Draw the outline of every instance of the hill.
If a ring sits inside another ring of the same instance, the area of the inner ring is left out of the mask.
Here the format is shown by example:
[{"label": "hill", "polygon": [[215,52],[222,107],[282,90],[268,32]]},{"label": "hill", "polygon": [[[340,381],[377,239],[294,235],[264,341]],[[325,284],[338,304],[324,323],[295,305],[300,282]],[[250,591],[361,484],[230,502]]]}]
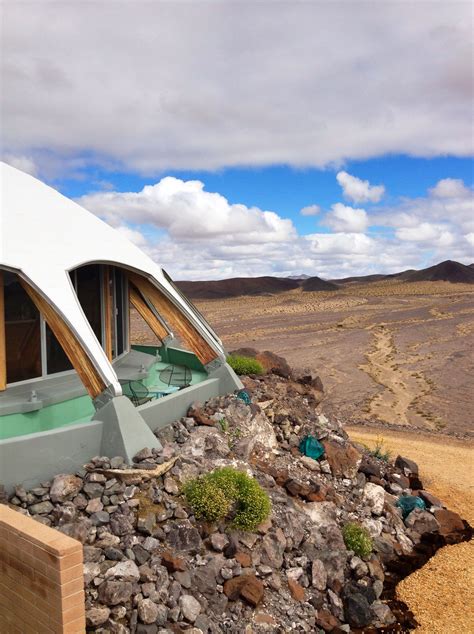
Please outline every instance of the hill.
[{"label": "hill", "polygon": [[299,287],[299,282],[295,280],[265,276],[264,277],[248,278],[235,278],[211,281],[180,281],[176,284],[186,295],[192,299],[220,299],[240,296],[245,295],[262,295],[282,292],[294,289]]},{"label": "hill", "polygon": [[417,271],[411,272],[403,277],[404,281],[408,282],[429,281],[447,281],[453,283],[467,283],[474,284],[474,268],[451,260],[447,260],[431,267]]},{"label": "hill", "polygon": [[311,277],[303,281],[301,285],[302,290],[308,292],[313,291],[326,291],[337,290],[339,287],[335,284],[329,281],[326,281],[320,278],[315,276],[316,277]]}]

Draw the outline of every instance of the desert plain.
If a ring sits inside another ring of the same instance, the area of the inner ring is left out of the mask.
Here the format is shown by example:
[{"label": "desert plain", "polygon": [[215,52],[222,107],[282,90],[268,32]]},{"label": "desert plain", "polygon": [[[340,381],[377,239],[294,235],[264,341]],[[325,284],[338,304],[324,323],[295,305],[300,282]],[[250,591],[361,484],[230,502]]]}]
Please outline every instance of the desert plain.
[{"label": "desert plain", "polygon": [[[246,347],[271,351],[286,358],[290,365],[319,375],[325,388],[325,397],[319,407],[327,416],[336,416],[345,424],[352,439],[372,447],[380,440],[393,457],[400,453],[417,461],[426,487],[472,524],[474,520],[474,371],[474,285],[445,282],[414,282],[385,281],[366,284],[348,284],[336,291],[305,292],[300,288],[276,294],[193,301],[219,335],[228,351]],[[474,600],[474,549],[472,542],[443,548],[422,568],[400,583],[398,594],[415,614],[421,634],[456,634],[474,631],[474,617],[468,607]],[[132,331],[135,341],[143,342],[154,338],[137,315],[132,315]]]}]

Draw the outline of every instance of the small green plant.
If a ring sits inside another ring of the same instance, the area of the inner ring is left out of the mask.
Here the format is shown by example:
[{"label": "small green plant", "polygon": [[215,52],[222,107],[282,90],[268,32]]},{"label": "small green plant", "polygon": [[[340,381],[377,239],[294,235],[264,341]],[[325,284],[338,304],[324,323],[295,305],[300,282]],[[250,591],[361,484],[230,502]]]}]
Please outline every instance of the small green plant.
[{"label": "small green plant", "polygon": [[256,480],[245,473],[229,467],[224,467],[189,481],[184,485],[183,492],[187,502],[192,509],[197,519],[202,519],[212,522],[227,519],[231,522],[232,527],[240,530],[249,531],[253,530],[267,518],[271,509],[271,504],[268,496]]},{"label": "small green plant", "polygon": [[345,544],[348,550],[352,550],[355,554],[361,557],[366,557],[372,552],[373,546],[372,540],[367,530],[363,527],[355,523],[349,523],[343,527],[342,532]]},{"label": "small green plant", "polygon": [[227,362],[234,371],[239,375],[248,375],[253,374],[260,375],[264,373],[264,369],[260,362],[253,358],[237,355],[229,355],[227,358]]},{"label": "small green plant", "polygon": [[229,425],[226,419],[223,416],[218,422],[218,423],[221,428],[222,432],[226,433],[228,431],[229,427]]},{"label": "small green plant", "polygon": [[391,458],[391,452],[385,447],[385,443],[382,437],[378,437],[376,441],[373,449],[369,450],[370,454],[374,457],[382,460],[386,462],[389,462]]}]

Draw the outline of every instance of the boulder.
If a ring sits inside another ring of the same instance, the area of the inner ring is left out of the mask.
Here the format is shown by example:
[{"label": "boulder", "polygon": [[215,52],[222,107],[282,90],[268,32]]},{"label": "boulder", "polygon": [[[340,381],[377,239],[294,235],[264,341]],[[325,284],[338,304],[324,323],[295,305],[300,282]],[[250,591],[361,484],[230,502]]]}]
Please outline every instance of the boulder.
[{"label": "boulder", "polygon": [[419,470],[417,463],[407,458],[398,455],[395,461],[395,466],[399,468],[406,476],[415,475],[413,476],[418,476]]},{"label": "boulder", "polygon": [[354,592],[346,596],[343,603],[345,621],[353,627],[362,628],[370,624],[372,618],[372,614],[369,603],[365,596],[361,593]]},{"label": "boulder", "polygon": [[301,602],[305,600],[305,590],[295,579],[289,578],[288,581],[288,585],[292,598],[297,601]]},{"label": "boulder", "polygon": [[99,585],[98,592],[98,597],[100,602],[108,606],[117,605],[121,603],[126,603],[131,597],[133,590],[133,586],[131,582],[119,581],[110,581],[108,580]]},{"label": "boulder", "polygon": [[328,440],[321,441],[325,451],[324,456],[330,466],[332,474],[337,477],[354,478],[356,475],[362,460],[362,456],[360,452],[349,443],[343,444]]},{"label": "boulder", "polygon": [[364,485],[363,499],[365,503],[370,507],[373,514],[377,516],[381,515],[383,511],[385,500],[385,490],[379,485],[369,482]]},{"label": "boulder", "polygon": [[158,605],[148,598],[146,598],[141,600],[138,604],[138,616],[141,621],[146,624],[155,623],[159,613]]},{"label": "boulder", "polygon": [[427,511],[419,509],[414,509],[407,517],[405,520],[405,525],[421,535],[432,533],[439,532],[440,526],[433,514]]},{"label": "boulder", "polygon": [[201,611],[201,606],[199,602],[191,595],[185,595],[180,596],[179,601],[179,605],[184,618],[191,623],[195,622]]},{"label": "boulder", "polygon": [[53,503],[61,503],[67,500],[69,500],[76,496],[82,488],[83,482],[80,477],[70,474],[59,474],[53,479],[50,490],[50,498]]},{"label": "boulder", "polygon": [[86,622],[87,626],[92,627],[100,626],[106,622],[110,615],[110,607],[98,605],[93,607],[86,610]]},{"label": "boulder", "polygon": [[105,579],[120,579],[124,581],[138,581],[140,578],[140,573],[138,568],[134,561],[128,559],[121,561],[107,570],[105,574]]},{"label": "boulder", "polygon": [[434,515],[439,525],[439,533],[445,538],[448,543],[455,543],[461,539],[465,531],[464,523],[461,517],[456,513],[452,511],[444,509],[438,509],[434,511]]}]

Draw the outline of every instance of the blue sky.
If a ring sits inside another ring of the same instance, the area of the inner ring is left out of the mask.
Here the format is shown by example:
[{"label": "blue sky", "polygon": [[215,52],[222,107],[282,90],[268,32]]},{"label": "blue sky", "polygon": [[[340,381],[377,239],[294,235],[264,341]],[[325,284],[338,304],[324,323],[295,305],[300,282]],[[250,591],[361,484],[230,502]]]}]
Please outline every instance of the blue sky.
[{"label": "blue sky", "polygon": [[[178,278],[198,279],[248,275],[308,273],[328,277],[419,268],[447,258],[474,262],[472,36],[469,3],[459,2],[400,3],[248,3],[243,13],[239,2],[209,3],[62,3],[12,4],[4,8],[3,102],[3,159],[49,183],[127,235]],[[318,213],[301,214],[303,208],[316,205]]]}]

